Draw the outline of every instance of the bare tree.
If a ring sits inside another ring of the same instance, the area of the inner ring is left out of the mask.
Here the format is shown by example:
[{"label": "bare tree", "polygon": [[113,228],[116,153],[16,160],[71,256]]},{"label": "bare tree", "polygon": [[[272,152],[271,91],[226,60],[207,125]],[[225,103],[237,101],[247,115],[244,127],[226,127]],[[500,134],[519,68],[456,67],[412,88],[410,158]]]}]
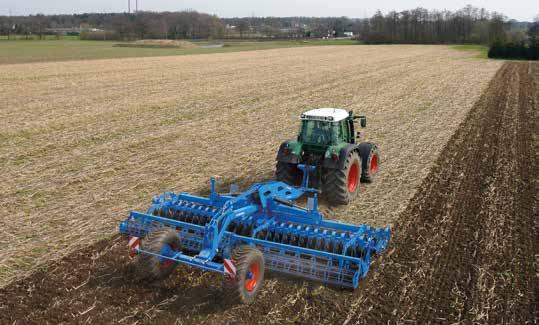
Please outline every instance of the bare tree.
[{"label": "bare tree", "polygon": [[240,35],[240,38],[243,38],[245,32],[248,31],[250,26],[249,25],[248,21],[242,19],[238,24],[237,27],[239,31]]},{"label": "bare tree", "polygon": [[491,43],[497,40],[505,40],[506,36],[504,24],[505,19],[504,15],[496,12],[494,12],[491,17],[491,19],[489,25],[489,42]]},{"label": "bare tree", "polygon": [[144,39],[149,29],[149,25],[148,20],[145,16],[139,16],[135,21],[133,25],[133,30],[139,39]]}]

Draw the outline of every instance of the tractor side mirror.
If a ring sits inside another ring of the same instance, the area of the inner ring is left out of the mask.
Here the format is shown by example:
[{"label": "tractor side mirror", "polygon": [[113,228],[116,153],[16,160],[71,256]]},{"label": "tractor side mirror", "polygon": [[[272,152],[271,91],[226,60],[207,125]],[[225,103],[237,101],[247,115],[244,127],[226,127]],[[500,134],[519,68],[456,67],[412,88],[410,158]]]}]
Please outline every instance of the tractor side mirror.
[{"label": "tractor side mirror", "polygon": [[366,116],[356,116],[355,115],[354,120],[359,119],[360,123],[360,125],[363,129],[364,128],[367,126],[367,120]]},{"label": "tractor side mirror", "polygon": [[367,118],[365,116],[361,116],[360,119],[360,124],[362,128],[365,128],[367,125]]}]

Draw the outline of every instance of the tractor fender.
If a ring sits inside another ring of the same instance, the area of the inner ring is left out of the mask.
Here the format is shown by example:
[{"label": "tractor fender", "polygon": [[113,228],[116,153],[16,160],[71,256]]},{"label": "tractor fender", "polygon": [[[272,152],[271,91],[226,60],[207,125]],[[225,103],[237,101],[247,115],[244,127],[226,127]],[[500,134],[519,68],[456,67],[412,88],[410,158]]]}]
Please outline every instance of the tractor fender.
[{"label": "tractor fender", "polygon": [[[290,145],[289,141],[288,141],[281,143],[276,159],[276,161],[281,162],[295,164],[299,164],[300,162],[300,156],[296,154],[295,153],[293,149]],[[286,148],[289,147],[290,152],[286,155],[284,153],[284,149]]]},{"label": "tractor fender", "polygon": [[359,149],[358,145],[354,144],[348,144],[348,145],[340,150],[339,155],[339,159],[336,161],[331,158],[332,157],[324,158],[322,165],[324,168],[335,169],[344,169],[347,157],[353,151],[358,151],[358,155],[359,153]]}]

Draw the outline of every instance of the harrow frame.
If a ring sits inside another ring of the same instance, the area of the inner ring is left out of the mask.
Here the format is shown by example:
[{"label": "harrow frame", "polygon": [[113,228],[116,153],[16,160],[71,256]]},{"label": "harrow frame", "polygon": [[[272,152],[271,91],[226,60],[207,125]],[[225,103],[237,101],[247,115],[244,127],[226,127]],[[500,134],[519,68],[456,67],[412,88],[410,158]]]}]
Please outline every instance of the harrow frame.
[{"label": "harrow frame", "polygon": [[[390,236],[390,228],[375,229],[367,225],[354,225],[325,220],[318,210],[317,190],[308,188],[309,173],[315,170],[313,166],[299,165],[304,173],[302,187],[293,187],[278,181],[255,184],[247,191],[237,195],[216,193],[214,177],[210,182],[210,196],[206,198],[184,193],[165,193],[153,199],[152,205],[146,213],[132,211],[119,227],[120,233],[134,237],[143,238],[151,231],[164,227],[174,229],[180,236],[182,247],[179,251],[165,250],[158,253],[143,250],[139,247],[132,249],[135,253],[153,255],[163,261],[167,260],[197,268],[227,275],[223,260],[230,258],[233,249],[241,245],[249,245],[257,248],[263,253],[266,269],[343,287],[356,288],[361,278],[365,277],[369,269],[372,254],[380,253],[387,247]],[[293,202],[308,193],[314,194],[308,199],[306,208],[298,206]],[[178,215],[183,216],[188,215],[189,222],[174,219]]]}]

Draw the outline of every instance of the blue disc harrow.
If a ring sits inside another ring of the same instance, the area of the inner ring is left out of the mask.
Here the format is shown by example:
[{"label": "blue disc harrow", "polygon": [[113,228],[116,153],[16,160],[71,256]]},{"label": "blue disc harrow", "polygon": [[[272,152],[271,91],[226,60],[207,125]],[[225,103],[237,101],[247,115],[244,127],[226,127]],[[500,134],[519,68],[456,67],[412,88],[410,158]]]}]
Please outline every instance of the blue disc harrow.
[{"label": "blue disc harrow", "polygon": [[[247,191],[240,193],[218,194],[215,189],[215,179],[211,179],[209,197],[201,197],[183,193],[165,193],[154,198],[151,206],[146,213],[132,212],[119,226],[120,232],[129,236],[133,253],[146,256],[163,265],[182,264],[208,271],[222,273],[230,282],[244,284],[244,288],[256,288],[261,285],[264,269],[306,278],[342,287],[356,288],[361,278],[366,277],[372,257],[386,249],[390,238],[390,228],[376,229],[366,225],[354,225],[326,220],[318,210],[317,190],[309,188],[309,173],[315,170],[313,166],[299,165],[304,174],[301,187],[293,187],[279,181],[271,181],[253,185]],[[179,245],[166,240],[158,241],[158,245],[143,245],[146,239],[150,240],[152,232],[169,234],[167,238],[177,237]],[[305,208],[295,203],[304,196],[308,196]],[[246,294],[256,294],[256,290],[244,290]],[[241,251],[243,255],[237,252],[239,247],[247,247]]]}]

